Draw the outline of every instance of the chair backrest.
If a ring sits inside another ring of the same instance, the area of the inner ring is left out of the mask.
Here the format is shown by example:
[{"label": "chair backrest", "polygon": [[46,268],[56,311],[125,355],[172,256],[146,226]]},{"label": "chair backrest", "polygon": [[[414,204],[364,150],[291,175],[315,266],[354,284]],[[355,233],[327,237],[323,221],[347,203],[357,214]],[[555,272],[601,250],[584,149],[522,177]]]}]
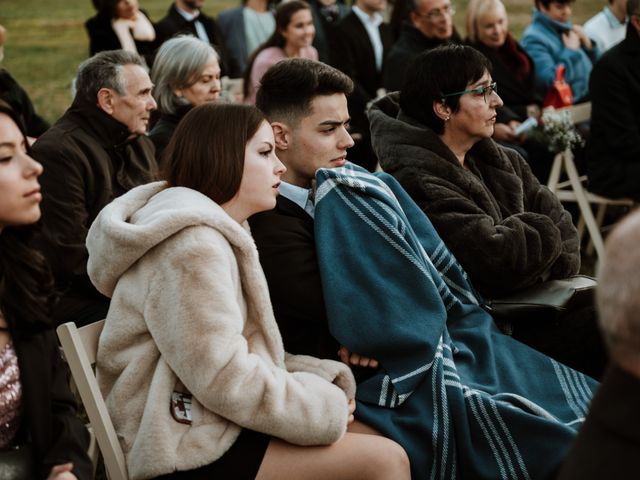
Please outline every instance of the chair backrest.
[{"label": "chair backrest", "polygon": [[103,457],[107,474],[110,480],[127,480],[128,478],[124,456],[93,371],[92,366],[96,360],[98,340],[104,326],[104,320],[79,328],[72,322],[60,325],[57,329],[57,333],[70,369],[96,438],[99,447]]}]

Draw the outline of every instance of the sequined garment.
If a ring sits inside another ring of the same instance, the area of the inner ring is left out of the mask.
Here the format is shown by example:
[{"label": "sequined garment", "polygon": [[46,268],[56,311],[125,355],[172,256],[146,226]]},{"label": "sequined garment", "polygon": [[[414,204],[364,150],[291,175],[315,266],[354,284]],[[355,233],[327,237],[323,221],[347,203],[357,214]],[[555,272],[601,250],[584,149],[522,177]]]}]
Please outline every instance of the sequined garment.
[{"label": "sequined garment", "polygon": [[22,399],[22,389],[20,383],[18,361],[15,350],[10,340],[4,347],[0,353],[0,450],[9,447],[20,425],[20,414]]}]

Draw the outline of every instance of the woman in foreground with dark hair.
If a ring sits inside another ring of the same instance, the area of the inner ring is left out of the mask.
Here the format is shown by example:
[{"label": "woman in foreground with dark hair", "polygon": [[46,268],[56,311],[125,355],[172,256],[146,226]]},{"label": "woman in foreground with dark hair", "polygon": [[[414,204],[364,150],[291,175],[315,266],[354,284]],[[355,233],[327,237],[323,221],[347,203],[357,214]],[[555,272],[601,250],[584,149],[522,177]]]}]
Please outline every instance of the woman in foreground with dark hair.
[{"label": "woman in foreground with dark hair", "polygon": [[244,76],[245,103],[254,104],[256,93],[259,87],[262,76],[274,64],[286,58],[306,58],[312,60],[318,60],[318,52],[312,45],[315,35],[315,29],[310,5],[302,0],[293,0],[283,2],[276,8],[275,15],[276,28],[271,37],[254,52],[249,61]]},{"label": "woman in foreground with dark hair", "polygon": [[395,443],[381,436],[345,432],[353,419],[355,383],[347,366],[338,362],[285,354],[255,244],[245,221],[251,214],[274,208],[284,167],[275,154],[273,131],[261,113],[253,106],[203,104],[191,110],[180,122],[166,150],[163,181],[137,187],[105,207],[91,227],[87,240],[89,255],[88,272],[96,287],[112,301],[99,344],[97,362],[98,380],[125,455],[130,478],[194,479],[199,478],[268,479],[409,479],[409,467],[405,452]]},{"label": "woman in foreground with dark hair", "polygon": [[42,166],[29,156],[25,133],[20,125],[19,117],[4,103],[0,101],[0,477],[5,478],[4,467],[5,455],[19,454],[31,457],[31,472],[26,478],[57,480],[84,479],[92,478],[92,465],[86,453],[88,434],[80,419],[76,417],[76,405],[68,384],[68,370],[62,358],[50,320],[50,311],[53,300],[53,281],[42,256],[29,245],[34,223],[40,218],[40,203],[41,197],[38,177],[42,172]]}]

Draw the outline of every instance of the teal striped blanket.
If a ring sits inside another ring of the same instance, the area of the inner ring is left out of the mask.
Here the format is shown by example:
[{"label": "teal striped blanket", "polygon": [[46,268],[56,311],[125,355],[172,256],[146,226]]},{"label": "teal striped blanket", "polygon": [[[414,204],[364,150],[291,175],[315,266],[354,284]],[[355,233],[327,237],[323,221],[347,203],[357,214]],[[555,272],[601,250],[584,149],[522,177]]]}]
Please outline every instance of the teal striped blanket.
[{"label": "teal striped blanket", "polygon": [[413,479],[549,479],[562,460],[586,413],[597,382],[500,333],[469,281],[466,274],[444,244],[428,219],[389,174],[370,174],[355,165],[334,169],[322,169],[317,172],[315,223],[316,245],[329,324],[334,337],[351,351],[378,359],[382,367],[358,385],[356,416],[402,445],[410,456]]}]

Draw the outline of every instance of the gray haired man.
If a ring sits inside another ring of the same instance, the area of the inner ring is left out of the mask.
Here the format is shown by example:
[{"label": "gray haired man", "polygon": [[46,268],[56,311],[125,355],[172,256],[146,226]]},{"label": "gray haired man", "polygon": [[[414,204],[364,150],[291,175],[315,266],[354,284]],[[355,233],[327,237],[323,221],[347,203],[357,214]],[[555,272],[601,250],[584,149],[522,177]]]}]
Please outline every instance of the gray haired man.
[{"label": "gray haired man", "polygon": [[54,125],[40,137],[33,147],[32,156],[45,166],[40,180],[43,194],[43,224],[40,246],[52,268],[57,288],[63,293],[54,313],[54,323],[73,321],[81,325],[105,318],[108,308],[108,299],[100,294],[89,281],[86,270],[88,254],[85,247],[85,240],[89,227],[101,209],[114,198],[136,186],[154,179],[157,169],[152,142],[145,136],[151,113],[157,106],[151,94],[152,85],[143,60],[136,54],[120,50],[98,53],[80,65],[76,79],[76,94],[72,105]]}]

